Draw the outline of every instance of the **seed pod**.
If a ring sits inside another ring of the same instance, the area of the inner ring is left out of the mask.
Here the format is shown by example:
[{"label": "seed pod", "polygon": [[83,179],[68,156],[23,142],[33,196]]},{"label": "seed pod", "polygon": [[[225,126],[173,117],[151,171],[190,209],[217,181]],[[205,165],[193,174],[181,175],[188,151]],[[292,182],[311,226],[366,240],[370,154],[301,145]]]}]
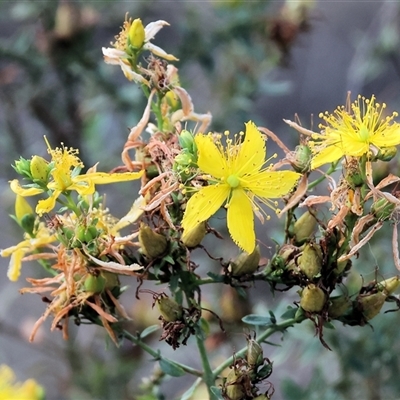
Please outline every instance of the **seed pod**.
[{"label": "seed pod", "polygon": [[315,231],[317,224],[315,217],[308,210],[296,221],[293,227],[293,235],[297,244],[301,245],[305,241],[310,239],[310,235],[311,237]]},{"label": "seed pod", "polygon": [[184,245],[190,248],[192,248],[198,246],[201,242],[206,234],[206,222],[204,221],[191,230],[184,230],[181,239]]},{"label": "seed pod", "polygon": [[260,365],[262,364],[263,360],[263,350],[260,344],[253,339],[252,338],[248,338],[247,349],[247,361],[250,367],[255,369]]},{"label": "seed pod", "polygon": [[347,296],[341,295],[339,296],[331,297],[329,298],[329,302],[328,315],[333,319],[339,318],[341,316],[348,310],[351,305],[351,301],[350,300]]},{"label": "seed pod", "polygon": [[166,237],[153,231],[147,224],[141,223],[139,231],[139,241],[143,254],[150,258],[156,258],[162,255],[166,251],[168,243]]},{"label": "seed pod", "polygon": [[246,252],[242,252],[236,259],[231,262],[228,268],[232,275],[237,277],[245,275],[254,273],[257,269],[259,265],[261,256],[260,251],[259,245],[256,245],[254,250],[250,255]]},{"label": "seed pod", "polygon": [[313,284],[311,284],[303,289],[301,296],[300,305],[305,311],[310,312],[319,312],[323,309],[326,300],[326,296],[322,289]]},{"label": "seed pod", "polygon": [[245,392],[243,386],[239,384],[232,384],[227,386],[226,387],[226,395],[229,400],[243,400],[245,397]]},{"label": "seed pod", "polygon": [[181,306],[174,300],[168,297],[162,296],[160,296],[156,301],[159,310],[161,314],[165,321],[170,322],[176,321],[182,318],[183,313],[182,306]]},{"label": "seed pod", "polygon": [[192,134],[188,131],[186,130],[182,130],[178,138],[181,148],[189,151],[189,153],[192,153],[194,149],[194,138]]},{"label": "seed pod", "polygon": [[312,279],[316,276],[321,272],[322,262],[322,256],[321,251],[319,245],[312,243],[307,243],[305,246],[303,251],[299,257],[297,261],[299,268],[303,274],[307,276],[308,279]]},{"label": "seed pod", "polygon": [[86,278],[84,282],[84,287],[86,292],[100,293],[104,290],[106,283],[106,279],[102,276],[100,275],[96,276],[89,274]]},{"label": "seed pod", "polygon": [[103,270],[102,275],[105,279],[105,289],[112,289],[120,284],[119,278],[117,274],[108,271],[104,271]]},{"label": "seed pod", "polygon": [[378,283],[377,285],[377,289],[381,292],[382,292],[387,296],[391,295],[399,288],[400,284],[400,278],[399,276],[395,276],[393,277],[385,280]]},{"label": "seed pod", "polygon": [[378,292],[373,294],[359,295],[357,298],[358,305],[360,306],[363,315],[367,321],[371,320],[379,313],[382,308],[387,296],[383,292]]}]

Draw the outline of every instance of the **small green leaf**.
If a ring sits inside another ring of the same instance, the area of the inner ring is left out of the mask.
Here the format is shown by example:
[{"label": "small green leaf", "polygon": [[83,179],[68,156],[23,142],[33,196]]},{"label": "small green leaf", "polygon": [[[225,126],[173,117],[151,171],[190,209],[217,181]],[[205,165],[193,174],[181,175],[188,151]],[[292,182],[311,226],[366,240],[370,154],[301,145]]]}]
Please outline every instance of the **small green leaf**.
[{"label": "small green leaf", "polygon": [[142,339],[148,336],[159,329],[160,329],[160,326],[157,324],[155,325],[150,326],[143,330],[141,334],[140,333],[140,338]]},{"label": "small green leaf", "polygon": [[297,310],[297,308],[292,307],[288,307],[287,311],[284,312],[281,316],[282,319],[291,319],[295,317]]},{"label": "small green leaf", "polygon": [[158,362],[162,371],[166,374],[171,376],[178,377],[185,375],[185,371],[176,363],[170,360],[167,360],[163,358]]},{"label": "small green leaf", "polygon": [[254,314],[250,314],[242,318],[242,321],[247,324],[257,326],[269,326],[274,325],[274,324],[270,317]]},{"label": "small green leaf", "polygon": [[197,387],[194,385],[193,385],[181,396],[180,400],[190,400],[192,397]]},{"label": "small green leaf", "polygon": [[210,389],[211,392],[215,395],[218,400],[224,400],[224,398],[222,396],[222,391],[220,387],[218,387],[212,386]]}]

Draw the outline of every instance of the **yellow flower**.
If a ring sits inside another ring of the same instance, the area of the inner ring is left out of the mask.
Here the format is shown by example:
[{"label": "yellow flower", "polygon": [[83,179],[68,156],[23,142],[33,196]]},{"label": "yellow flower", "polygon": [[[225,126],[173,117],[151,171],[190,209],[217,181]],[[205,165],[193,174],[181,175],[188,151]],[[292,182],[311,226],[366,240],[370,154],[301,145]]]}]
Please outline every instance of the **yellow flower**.
[{"label": "yellow flower", "polygon": [[42,223],[40,223],[34,237],[30,237],[27,233],[24,234],[25,239],[18,244],[2,250],[0,252],[1,257],[11,257],[7,274],[8,278],[12,281],[17,281],[20,275],[21,268],[23,259],[27,253],[34,253],[38,249],[46,246],[56,240],[56,236],[47,228],[47,226]]},{"label": "yellow flower", "polygon": [[[81,196],[89,195],[95,193],[95,184],[105,184],[117,182],[128,181],[140,178],[144,172],[111,173],[91,172],[82,175],[78,175],[83,164],[77,156],[78,150],[71,148],[65,147],[53,149],[49,147],[48,151],[52,158],[53,167],[50,173],[51,179],[46,188],[51,191],[51,196],[47,199],[39,201],[36,207],[36,213],[40,215],[50,212],[54,208],[56,200],[63,192],[75,190]],[[44,189],[34,187],[24,188],[19,184],[18,180],[14,180],[10,182],[10,186],[13,192],[21,196],[31,196],[36,195],[45,191]]]},{"label": "yellow flower", "polygon": [[198,150],[198,167],[205,173],[209,185],[202,188],[189,199],[182,222],[183,229],[189,231],[193,229],[200,223],[206,220],[211,216],[226,202],[227,214],[227,227],[234,242],[241,248],[250,254],[255,248],[254,218],[253,211],[259,211],[254,198],[276,210],[276,203],[269,199],[280,198],[291,190],[301,175],[292,171],[272,171],[270,167],[264,168],[266,153],[265,140],[253,122],[247,122],[246,127],[246,133],[242,143],[227,138],[227,146],[224,148],[219,137],[215,142],[212,136],[200,134],[196,135],[195,140]]},{"label": "yellow flower", "polygon": [[2,364],[4,365],[0,365],[0,400],[38,400],[44,398],[44,390],[35,380],[31,379],[28,380],[23,383],[15,382],[15,375],[12,369],[6,365]]},{"label": "yellow flower", "polygon": [[395,111],[391,116],[383,117],[383,111],[386,107],[385,103],[380,104],[375,102],[375,95],[368,99],[359,95],[357,99],[348,107],[341,106],[337,108],[333,114],[325,113],[319,116],[325,121],[326,126],[322,124],[318,127],[323,130],[322,133],[316,133],[311,137],[316,141],[310,141],[309,144],[313,154],[311,166],[314,169],[324,164],[334,162],[345,156],[361,157],[370,153],[377,154],[379,150],[394,146],[400,144],[400,125],[392,120],[399,115]]}]

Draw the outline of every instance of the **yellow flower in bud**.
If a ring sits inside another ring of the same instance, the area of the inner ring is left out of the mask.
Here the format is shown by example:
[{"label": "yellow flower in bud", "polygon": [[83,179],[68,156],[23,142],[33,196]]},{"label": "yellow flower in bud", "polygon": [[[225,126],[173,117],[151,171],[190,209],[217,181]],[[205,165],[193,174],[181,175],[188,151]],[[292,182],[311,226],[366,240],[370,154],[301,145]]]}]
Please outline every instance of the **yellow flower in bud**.
[{"label": "yellow flower in bud", "polygon": [[34,379],[29,379],[23,383],[19,382],[16,382],[16,378],[14,373],[12,369],[3,363],[0,367],[0,400],[39,400],[44,399],[44,390]]},{"label": "yellow flower in bud", "polygon": [[30,163],[30,171],[33,179],[46,183],[47,181],[49,169],[48,170],[49,164],[43,157],[41,157],[36,155],[32,157],[32,159]]},{"label": "yellow flower in bud", "polygon": [[143,46],[145,39],[145,30],[142,22],[140,18],[133,20],[129,28],[128,35],[129,40],[129,44],[135,49],[139,49]]}]

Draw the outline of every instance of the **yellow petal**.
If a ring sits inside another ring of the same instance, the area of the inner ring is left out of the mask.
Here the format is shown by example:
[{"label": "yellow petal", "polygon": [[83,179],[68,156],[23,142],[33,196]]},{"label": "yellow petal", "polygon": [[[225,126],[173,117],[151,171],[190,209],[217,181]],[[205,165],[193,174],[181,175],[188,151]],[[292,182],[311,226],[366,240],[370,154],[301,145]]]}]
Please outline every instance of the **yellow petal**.
[{"label": "yellow petal", "polygon": [[13,179],[15,180],[10,181],[10,187],[13,192],[19,195],[24,197],[37,195],[38,194],[43,193],[43,190],[38,188],[28,188],[26,189],[21,187],[17,179]]},{"label": "yellow petal", "polygon": [[[94,184],[107,184],[117,182],[122,182],[126,181],[135,180],[141,178],[145,170],[138,172],[114,173],[97,172],[79,176],[85,180],[84,178],[86,175],[86,179],[90,179]],[[74,180],[78,178],[77,176]]]},{"label": "yellow petal", "polygon": [[265,162],[266,150],[265,140],[261,133],[258,130],[256,126],[253,122],[249,121],[246,125],[245,137],[242,143],[237,157],[233,169],[237,175],[252,174],[260,170]]},{"label": "yellow petal", "polygon": [[50,212],[55,206],[56,201],[59,196],[61,193],[61,191],[54,191],[53,193],[48,199],[40,200],[39,201],[36,207],[36,213],[41,216],[42,214]]},{"label": "yellow petal", "polygon": [[255,247],[254,215],[251,202],[245,191],[240,189],[236,190],[233,190],[232,195],[227,210],[227,224],[229,232],[234,242],[242,249],[250,254],[252,253]]},{"label": "yellow petal", "polygon": [[227,198],[230,191],[230,186],[223,184],[217,184],[202,188],[199,192],[195,193],[188,201],[182,223],[183,230],[192,230],[200,223],[206,220],[216,212]]},{"label": "yellow petal", "polygon": [[332,145],[320,150],[318,148],[318,151],[313,157],[311,161],[311,169],[315,169],[322,165],[329,163],[331,163],[338,160],[342,157],[344,156],[344,152],[342,148],[338,146]]},{"label": "yellow petal", "polygon": [[7,274],[8,278],[12,281],[17,281],[20,275],[21,268],[22,264],[22,258],[24,257],[25,253],[26,252],[21,249],[17,249],[11,256],[10,262]]},{"label": "yellow petal", "polygon": [[198,134],[195,137],[195,142],[197,146],[198,150],[198,167],[204,172],[213,176],[213,177],[220,178],[225,177],[228,173],[228,168],[227,163],[225,158],[219,149],[214,142],[212,137],[208,135]]},{"label": "yellow petal", "polygon": [[288,193],[294,186],[301,176],[301,174],[291,171],[264,171],[253,175],[245,180],[246,184],[241,184],[244,188],[252,192],[256,196],[260,198],[279,198]]}]

